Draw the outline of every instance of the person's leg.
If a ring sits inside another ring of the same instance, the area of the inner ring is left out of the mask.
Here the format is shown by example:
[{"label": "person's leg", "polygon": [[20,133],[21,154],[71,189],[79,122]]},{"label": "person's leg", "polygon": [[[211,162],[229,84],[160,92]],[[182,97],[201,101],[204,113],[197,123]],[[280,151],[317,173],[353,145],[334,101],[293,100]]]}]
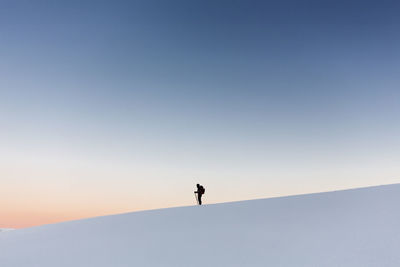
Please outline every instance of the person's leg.
[{"label": "person's leg", "polygon": [[202,205],[202,199],[201,201],[202,194],[198,194],[199,205]]}]

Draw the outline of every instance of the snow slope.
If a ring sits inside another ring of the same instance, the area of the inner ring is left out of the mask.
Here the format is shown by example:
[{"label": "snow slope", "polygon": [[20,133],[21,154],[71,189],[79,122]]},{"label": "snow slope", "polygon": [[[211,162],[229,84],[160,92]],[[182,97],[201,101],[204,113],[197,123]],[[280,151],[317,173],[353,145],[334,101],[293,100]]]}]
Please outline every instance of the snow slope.
[{"label": "snow slope", "polygon": [[101,217],[5,232],[0,233],[0,267],[67,267],[170,266],[312,266],[380,266],[400,266],[400,184],[333,192],[209,205],[156,210]]}]

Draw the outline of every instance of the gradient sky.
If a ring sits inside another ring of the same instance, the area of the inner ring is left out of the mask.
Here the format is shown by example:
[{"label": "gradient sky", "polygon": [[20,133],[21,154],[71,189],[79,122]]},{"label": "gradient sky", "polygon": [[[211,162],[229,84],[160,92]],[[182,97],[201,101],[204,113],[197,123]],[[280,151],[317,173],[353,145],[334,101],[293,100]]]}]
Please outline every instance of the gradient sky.
[{"label": "gradient sky", "polygon": [[211,203],[277,196],[400,182],[400,1],[296,1],[225,1],[217,0],[189,1],[60,1],[2,0],[0,7],[0,227],[24,227],[86,217],[155,208],[195,204],[193,192],[198,181],[206,186],[205,203]]}]

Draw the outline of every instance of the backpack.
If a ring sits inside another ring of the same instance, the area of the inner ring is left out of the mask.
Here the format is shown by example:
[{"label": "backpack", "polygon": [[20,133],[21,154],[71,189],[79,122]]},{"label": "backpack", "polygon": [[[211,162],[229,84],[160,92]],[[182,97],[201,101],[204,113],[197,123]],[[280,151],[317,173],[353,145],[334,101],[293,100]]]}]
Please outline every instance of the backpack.
[{"label": "backpack", "polygon": [[199,190],[201,194],[204,194],[205,192],[205,188],[202,186],[201,185],[199,189],[201,190]]}]

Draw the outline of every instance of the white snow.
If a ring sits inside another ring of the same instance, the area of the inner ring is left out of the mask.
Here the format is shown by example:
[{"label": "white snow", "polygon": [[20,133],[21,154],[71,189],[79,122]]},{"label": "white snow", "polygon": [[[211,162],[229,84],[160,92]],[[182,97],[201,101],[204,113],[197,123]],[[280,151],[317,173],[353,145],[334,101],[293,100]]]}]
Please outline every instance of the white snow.
[{"label": "white snow", "polygon": [[275,266],[354,266],[400,266],[400,184],[383,186],[315,194],[208,205],[156,210],[101,217],[4,232],[0,234],[0,267],[68,267],[171,266]]},{"label": "white snow", "polygon": [[3,232],[13,230],[12,228],[0,228],[0,232]]}]

